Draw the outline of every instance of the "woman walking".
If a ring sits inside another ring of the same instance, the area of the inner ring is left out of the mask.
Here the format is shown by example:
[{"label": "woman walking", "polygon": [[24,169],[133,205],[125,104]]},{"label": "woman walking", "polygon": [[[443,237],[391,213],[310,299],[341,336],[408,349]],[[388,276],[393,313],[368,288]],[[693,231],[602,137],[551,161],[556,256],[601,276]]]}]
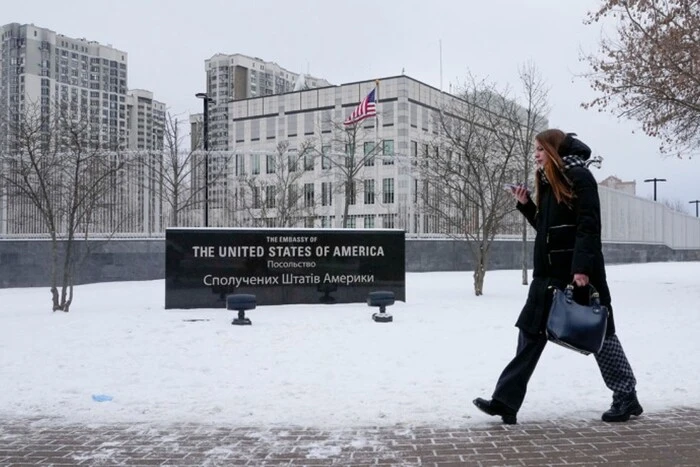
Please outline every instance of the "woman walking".
[{"label": "woman walking", "polygon": [[609,308],[607,332],[602,349],[594,355],[605,383],[613,393],[613,404],[602,416],[602,420],[608,422],[623,422],[641,414],[643,410],[637,399],[635,377],[615,331],[609,287],[607,283],[601,241],[600,205],[597,184],[585,163],[592,151],[583,142],[557,129],[549,129],[538,134],[535,139],[536,189],[534,202],[525,186],[510,188],[519,210],[536,230],[533,277],[526,302],[516,323],[519,333],[516,355],[503,371],[490,400],[476,398],[473,403],[482,411],[490,415],[501,416],[504,423],[514,424],[527,390],[527,385],[547,342],[545,329],[554,286],[563,290],[569,282],[578,286],[574,297],[583,294],[587,304],[589,283],[600,292],[601,304]]}]

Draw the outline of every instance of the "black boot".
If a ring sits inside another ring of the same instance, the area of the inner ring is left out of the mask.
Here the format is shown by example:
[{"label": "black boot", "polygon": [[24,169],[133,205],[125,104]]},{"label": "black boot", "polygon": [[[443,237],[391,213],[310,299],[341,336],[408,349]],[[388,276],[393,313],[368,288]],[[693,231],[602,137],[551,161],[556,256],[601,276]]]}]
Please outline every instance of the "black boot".
[{"label": "black boot", "polygon": [[602,420],[606,422],[624,422],[628,421],[631,415],[640,416],[643,412],[643,408],[639,403],[637,398],[636,391],[634,391],[620,398],[612,403],[611,408],[602,415]]},{"label": "black boot", "polygon": [[487,400],[480,398],[476,398],[473,402],[476,407],[483,412],[489,415],[496,416],[496,415],[501,416],[504,424],[516,424],[516,411],[497,400]]}]

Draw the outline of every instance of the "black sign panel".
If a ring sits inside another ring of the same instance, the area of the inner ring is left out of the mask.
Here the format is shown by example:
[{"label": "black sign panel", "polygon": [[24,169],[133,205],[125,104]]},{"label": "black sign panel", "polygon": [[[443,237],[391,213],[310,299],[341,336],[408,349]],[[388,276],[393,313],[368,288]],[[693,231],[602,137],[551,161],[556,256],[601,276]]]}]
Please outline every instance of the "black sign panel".
[{"label": "black sign panel", "polygon": [[257,305],[339,303],[365,302],[369,292],[380,290],[394,291],[396,300],[405,301],[405,234],[403,230],[383,229],[206,229],[172,228],[166,230],[166,275],[165,308],[217,308],[226,306],[226,295],[236,293],[256,294]]}]

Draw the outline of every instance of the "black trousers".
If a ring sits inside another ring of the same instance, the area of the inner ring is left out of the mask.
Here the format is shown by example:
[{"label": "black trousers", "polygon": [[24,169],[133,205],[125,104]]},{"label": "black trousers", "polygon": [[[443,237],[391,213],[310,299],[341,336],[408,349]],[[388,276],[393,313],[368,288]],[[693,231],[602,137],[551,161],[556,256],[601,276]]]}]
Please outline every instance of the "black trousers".
[{"label": "black trousers", "polygon": [[[500,376],[493,394],[492,398],[501,402],[516,411],[520,409],[527,391],[527,386],[542,353],[548,341],[545,334],[531,334],[520,330],[516,354],[512,361],[507,365]],[[595,357],[606,386],[613,391],[613,400],[618,400],[631,392],[635,391],[636,381],[633,372],[616,334],[606,338],[600,352]]]}]

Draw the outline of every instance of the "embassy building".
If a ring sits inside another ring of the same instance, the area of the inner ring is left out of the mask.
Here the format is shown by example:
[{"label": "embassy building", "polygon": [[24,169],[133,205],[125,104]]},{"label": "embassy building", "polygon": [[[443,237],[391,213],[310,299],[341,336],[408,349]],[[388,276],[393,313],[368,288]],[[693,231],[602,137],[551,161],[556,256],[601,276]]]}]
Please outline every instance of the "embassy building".
[{"label": "embassy building", "polygon": [[[445,106],[465,102],[406,75],[233,101],[229,103],[229,149],[226,156],[227,177],[210,183],[210,225],[246,227],[343,227],[346,197],[350,198],[345,226],[351,228],[398,228],[410,233],[428,233],[437,231],[430,218],[421,214],[419,196],[418,158],[428,154],[438,134],[438,111]],[[342,123],[376,86],[376,115],[358,122],[355,136],[349,139]],[[283,221],[286,199],[280,196],[282,173],[291,174],[295,182],[288,193],[296,207],[293,223]],[[357,167],[350,190],[345,191],[348,169],[353,163]],[[222,165],[213,151],[209,165]],[[355,146],[353,162],[349,160],[353,142]]]}]

